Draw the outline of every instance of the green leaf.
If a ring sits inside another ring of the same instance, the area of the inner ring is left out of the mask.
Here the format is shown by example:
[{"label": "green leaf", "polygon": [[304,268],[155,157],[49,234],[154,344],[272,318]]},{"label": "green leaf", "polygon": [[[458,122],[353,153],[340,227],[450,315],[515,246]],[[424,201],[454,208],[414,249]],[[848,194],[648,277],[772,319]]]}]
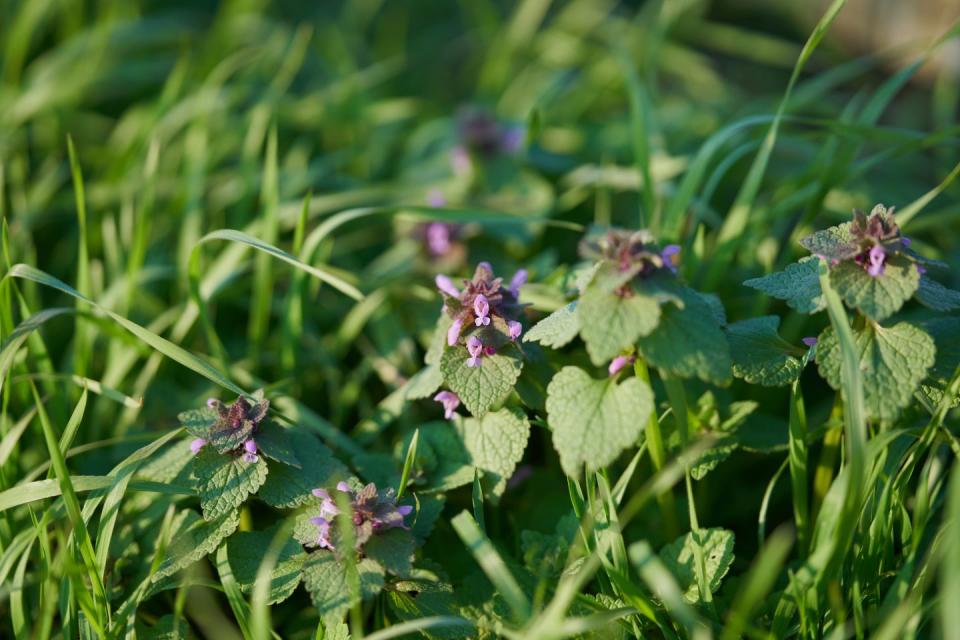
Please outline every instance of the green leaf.
[{"label": "green leaf", "polygon": [[287,429],[272,421],[264,421],[258,425],[255,436],[257,447],[264,455],[276,461],[299,469],[302,464],[294,451],[294,447]]},{"label": "green leaf", "polygon": [[960,364],[960,318],[956,317],[932,319],[923,324],[923,328],[933,337],[936,347],[936,355],[935,362],[930,372],[930,378],[941,384],[947,384]]},{"label": "green leaf", "polygon": [[[921,329],[909,323],[901,322],[887,329],[870,322],[862,329],[854,330],[854,342],[860,355],[859,366],[862,375],[866,409],[871,417],[886,420],[894,420],[899,414],[901,409],[909,404],[913,395],[934,363],[936,351],[933,339]],[[834,389],[841,389],[841,359],[840,345],[832,328],[828,328],[820,336],[816,349],[817,362],[820,373]]]},{"label": "green leaf", "polygon": [[923,274],[920,279],[916,295],[918,301],[925,306],[936,311],[947,312],[960,309],[960,292],[948,288],[936,281]]},{"label": "green leaf", "polygon": [[194,511],[186,509],[177,513],[171,526],[171,538],[166,550],[166,557],[150,579],[155,583],[189,566],[215,551],[222,541],[232,534],[238,528],[239,518],[237,510],[232,510],[210,521],[205,521]]},{"label": "green leaf", "polygon": [[555,311],[541,320],[528,331],[523,338],[523,342],[537,342],[545,346],[558,349],[564,346],[573,340],[581,330],[580,320],[577,311],[578,302],[574,301]]},{"label": "green leaf", "polygon": [[[417,576],[417,578],[393,583],[392,588],[387,594],[388,605],[395,616],[402,621],[410,621],[433,617],[458,615],[459,610],[452,586],[434,578]],[[473,636],[471,624],[464,619],[463,625],[442,627],[422,631],[427,638],[464,638]]]},{"label": "green leaf", "polygon": [[[366,599],[373,596],[382,589],[384,578],[382,567],[374,561],[367,559],[362,560],[353,567],[348,567],[331,552],[324,549],[310,553],[303,566],[303,583],[321,617],[339,617],[346,613],[359,599]],[[360,594],[352,593],[348,571],[354,572],[353,580],[359,582]]]},{"label": "green leaf", "polygon": [[200,497],[204,518],[208,520],[214,520],[233,510],[245,501],[248,496],[256,493],[266,479],[268,471],[267,464],[261,455],[256,462],[245,462],[242,457],[230,454],[222,455],[208,447],[204,447],[194,459],[195,488]]},{"label": "green leaf", "polygon": [[447,313],[441,312],[435,328],[427,351],[424,358],[425,364],[432,365],[440,365],[443,354],[447,347],[447,333],[453,321]]},{"label": "green leaf", "polygon": [[305,461],[302,468],[298,469],[282,464],[270,464],[267,478],[257,495],[262,500],[275,508],[295,508],[314,499],[311,493],[314,488],[334,486],[338,481],[346,478],[349,474],[342,462],[334,456],[333,452],[311,434],[300,429],[292,429],[287,434],[298,457]]},{"label": "green leaf", "polygon": [[466,408],[473,416],[482,417],[493,406],[505,399],[512,390],[522,369],[523,363],[517,347],[510,342],[498,347],[498,352],[491,356],[484,356],[479,366],[474,367],[468,366],[469,353],[462,345],[447,348],[443,354],[440,366],[447,386],[458,395]]},{"label": "green leaf", "polygon": [[483,486],[493,499],[499,497],[505,489],[507,481],[512,475],[517,465],[522,458],[530,435],[530,424],[525,414],[519,408],[505,408],[497,411],[488,413],[481,418],[458,418],[455,422],[455,427],[469,456],[471,465],[483,472]]},{"label": "green leaf", "polygon": [[708,303],[695,291],[683,286],[676,291],[683,301],[683,308],[671,304],[665,305],[660,323],[655,332],[639,339],[639,348],[644,358],[654,365],[682,378],[697,376],[708,383],[723,384],[730,380],[732,364],[730,350],[726,337]]},{"label": "green leaf", "polygon": [[149,627],[142,622],[138,620],[135,626],[137,640],[188,640],[195,637],[191,634],[191,628],[189,623],[184,617],[171,614],[167,614],[159,618]]},{"label": "green leaf", "polygon": [[445,500],[443,496],[426,495],[417,497],[417,510],[415,514],[415,519],[411,527],[411,531],[416,539],[421,543],[425,542],[432,532],[436,523],[443,511],[445,504]]},{"label": "green leaf", "polygon": [[582,293],[576,312],[580,326],[580,332],[592,361],[597,366],[603,365],[636,343],[637,339],[648,334],[656,328],[661,316],[660,303],[656,298],[634,291],[631,295],[621,296],[595,282]]},{"label": "green leaf", "polygon": [[[252,592],[263,556],[276,534],[276,527],[263,531],[245,531],[234,534],[227,542],[227,556],[234,576],[244,592]],[[270,582],[268,604],[275,604],[283,601],[293,593],[300,582],[301,570],[307,556],[300,545],[292,538],[287,540],[282,548],[276,565],[270,575]]]},{"label": "green leaf", "polygon": [[328,271],[303,262],[296,257],[268,243],[237,230],[229,229],[221,229],[209,233],[200,239],[194,247],[194,252],[198,251],[201,244],[215,240],[224,240],[246,245],[289,264],[293,267],[309,274],[356,300],[363,300],[363,294],[354,286],[338,275]]},{"label": "green leaf", "polygon": [[548,386],[546,404],[549,423],[552,429],[554,446],[558,452],[563,470],[571,477],[577,478],[584,464],[590,472],[612,463],[624,449],[637,445],[654,405],[653,392],[640,378],[629,378],[617,385],[612,378],[596,380],[580,368],[567,366],[556,374]]},{"label": "green leaf", "polygon": [[[422,473],[425,484],[420,487],[420,491],[446,491],[470,483],[474,475],[471,455],[467,450],[461,435],[451,422],[432,422],[420,426],[420,436],[415,464],[417,469]],[[403,446],[408,446],[408,437]]]},{"label": "green leaf", "polygon": [[817,313],[825,308],[825,302],[823,298],[818,275],[818,259],[814,257],[806,257],[795,263],[788,265],[784,271],[745,281],[744,285],[761,291],[775,298],[785,300],[790,307],[801,313],[810,314]]},{"label": "green leaf", "polygon": [[366,557],[379,563],[389,573],[399,576],[408,576],[412,569],[412,561],[416,545],[416,540],[410,531],[399,528],[394,528],[374,535],[366,543],[363,548]]},{"label": "green leaf", "polygon": [[219,417],[218,413],[214,409],[208,408],[190,410],[182,412],[178,414],[178,419],[187,432],[196,438],[208,439]]},{"label": "green leaf", "polygon": [[[732,531],[716,528],[699,530],[699,539],[703,552],[706,575],[706,582],[712,594],[716,592],[720,585],[722,579],[728,571],[734,559],[734,535]],[[685,590],[684,597],[688,602],[695,603],[701,599],[695,572],[694,548],[694,537],[695,533],[691,532],[676,540],[662,549],[658,555],[678,581],[680,587]]]},{"label": "green leaf", "polygon": [[863,267],[853,262],[845,262],[830,269],[830,282],[847,306],[855,308],[876,321],[883,321],[901,308],[904,303],[911,298],[918,289],[920,278],[919,272],[914,262],[895,257],[887,261],[883,274],[876,277],[869,275]]},{"label": "green leaf", "polygon": [[792,383],[802,372],[802,362],[795,356],[802,355],[802,351],[782,339],[777,332],[780,322],[778,316],[766,316],[746,320],[732,324],[726,328],[733,362],[733,374],[751,384],[758,384],[764,386],[782,386]]},{"label": "green leaf", "polygon": [[403,388],[405,393],[403,397],[407,400],[416,400],[426,398],[430,396],[439,389],[443,382],[443,376],[437,364],[430,364],[415,374],[404,384]]},{"label": "green leaf", "polygon": [[800,240],[801,245],[816,256],[821,256],[830,261],[843,261],[852,259],[861,252],[860,244],[852,234],[851,229],[851,223],[845,223],[818,231]]}]

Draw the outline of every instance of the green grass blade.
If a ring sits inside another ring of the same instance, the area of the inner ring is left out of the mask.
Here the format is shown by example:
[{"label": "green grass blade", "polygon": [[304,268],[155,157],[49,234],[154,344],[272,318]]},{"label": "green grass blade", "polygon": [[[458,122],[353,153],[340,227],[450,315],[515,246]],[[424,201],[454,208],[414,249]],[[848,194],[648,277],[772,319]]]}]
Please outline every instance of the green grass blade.
[{"label": "green grass blade", "polygon": [[[97,569],[94,549],[81,512],[79,501],[56,436],[35,386],[30,383],[47,447],[59,484],[78,545],[82,559],[92,586],[96,605],[96,625],[103,628],[109,626],[110,614],[104,587]],[[82,419],[86,406],[88,392],[84,391],[64,432],[72,431]]]},{"label": "green grass blade", "polygon": [[809,58],[822,40],[839,12],[845,4],[847,0],[834,0],[824,14],[807,40],[795,65],[783,97],[779,104],[773,121],[728,214],[718,235],[716,247],[705,284],[707,289],[714,289],[733,259],[748,223],[779,132],[780,124],[789,102],[794,87]]},{"label": "green grass blade", "polygon": [[15,277],[27,279],[58,290],[90,305],[110,318],[125,329],[160,353],[190,369],[238,395],[249,395],[228,379],[214,367],[207,362],[166,339],[123,317],[102,307],[63,282],[37,269],[24,264],[16,264],[5,277]]},{"label": "green grass blade", "polygon": [[343,293],[356,300],[363,300],[363,294],[352,284],[348,282],[341,277],[321,268],[314,267],[301,261],[292,255],[259,239],[253,237],[241,231],[229,229],[222,229],[207,234],[199,240],[197,247],[204,243],[216,240],[223,240],[239,243],[263,252],[315,277]]},{"label": "green grass blade", "polygon": [[420,430],[416,429],[412,437],[406,453],[400,481],[397,490],[396,495],[397,501],[401,498],[405,492],[416,457],[417,447],[419,439]]},{"label": "green grass blade", "polygon": [[489,540],[482,532],[474,519],[467,511],[463,511],[451,520],[452,526],[487,576],[510,607],[514,617],[520,623],[526,622],[530,615],[530,604],[526,596],[500,556]]},{"label": "green grass blade", "polygon": [[[259,358],[262,343],[267,333],[270,316],[273,287],[272,262],[268,253],[260,252],[256,257],[253,276],[253,293],[250,305],[250,317],[248,331],[249,344],[248,353],[255,364]],[[267,140],[266,156],[263,171],[261,202],[264,211],[261,227],[262,242],[266,245],[273,245],[277,243],[279,196],[277,156],[278,137],[276,123],[271,127]]]}]

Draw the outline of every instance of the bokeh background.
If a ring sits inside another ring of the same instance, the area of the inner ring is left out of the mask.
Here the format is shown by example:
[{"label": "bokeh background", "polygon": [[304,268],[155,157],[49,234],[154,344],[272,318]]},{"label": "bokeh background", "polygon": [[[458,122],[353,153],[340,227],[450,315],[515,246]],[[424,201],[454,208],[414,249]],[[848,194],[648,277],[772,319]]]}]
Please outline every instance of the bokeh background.
[{"label": "bokeh background", "polygon": [[[620,2],[609,0],[269,2],[2,0],[0,4],[0,203],[10,255],[4,261],[35,264],[104,304],[195,352],[208,354],[245,385],[263,383],[310,406],[312,425],[361,470],[394,464],[411,427],[440,415],[431,402],[406,406],[392,394],[420,368],[439,304],[430,282],[437,271],[464,276],[478,260],[489,260],[502,275],[525,266],[534,282],[523,293],[535,313],[558,307],[579,236],[562,226],[510,224],[483,212],[584,224],[638,225],[638,209],[656,227],[699,157],[704,171],[676,227],[661,239],[684,245],[683,274],[697,286],[721,294],[732,321],[771,311],[784,316],[783,335],[795,344],[821,327],[739,284],[800,256],[796,237],[879,202],[902,207],[934,195],[907,229],[922,252],[959,266],[960,191],[949,179],[959,160],[960,44],[945,37],[960,17],[960,4],[951,0],[850,0],[799,76],[734,264],[722,273],[711,272],[711,245],[746,178],[806,40],[829,3],[751,0]],[[144,401],[142,406],[95,405],[96,425],[83,439],[120,438],[116,458],[133,448],[123,437],[172,428],[177,410],[200,403],[213,390],[103,322],[85,367],[87,374]],[[701,520],[736,530],[748,559],[765,485],[743,484],[743,477],[771,478],[780,459],[739,450],[709,483],[699,483]],[[312,246],[309,258],[370,295],[362,305],[279,266],[266,267],[241,247],[201,239],[213,229],[239,229],[300,256],[312,232],[344,211],[387,208],[391,215],[358,216]],[[506,526],[539,527],[569,507],[541,496],[565,492],[558,473],[534,473],[504,498]],[[740,388],[718,391],[726,420],[731,397],[756,401],[757,450],[784,447],[786,393]],[[76,357],[69,323],[45,335],[58,364]],[[528,470],[556,464],[549,440],[537,434],[528,453]],[[791,517],[788,489],[782,486],[771,497],[770,522]],[[69,136],[83,180],[84,219],[80,219],[68,152]],[[64,303],[55,292],[23,287],[37,309]],[[78,455],[71,462],[80,473],[102,473],[106,460]],[[197,281],[212,331],[205,330],[189,303]],[[827,393],[809,411],[824,423],[830,410]],[[724,499],[724,486],[739,481],[736,501]],[[473,213],[431,216],[428,206]],[[810,371],[808,399],[822,385]],[[634,161],[649,153],[649,177]]]}]

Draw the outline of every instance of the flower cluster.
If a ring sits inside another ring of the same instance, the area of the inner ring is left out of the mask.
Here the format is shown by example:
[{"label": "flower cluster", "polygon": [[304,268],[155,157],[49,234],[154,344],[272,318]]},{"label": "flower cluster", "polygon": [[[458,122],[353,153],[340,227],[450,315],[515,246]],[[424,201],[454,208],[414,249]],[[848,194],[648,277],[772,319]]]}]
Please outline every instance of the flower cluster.
[{"label": "flower cluster", "polygon": [[213,424],[208,427],[210,437],[196,437],[190,444],[191,451],[196,454],[215,437],[218,451],[225,454],[223,442],[228,442],[227,448],[242,454],[243,461],[254,463],[258,461],[258,449],[254,436],[261,421],[266,417],[269,407],[269,401],[262,398],[253,403],[241,396],[233,403],[228,405],[214,398],[207,399],[207,408],[216,411]]},{"label": "flower cluster", "polygon": [[581,241],[580,252],[587,259],[604,261],[614,264],[617,270],[629,280],[635,277],[645,278],[664,271],[676,274],[679,254],[681,249],[678,245],[667,245],[661,249],[656,246],[653,236],[646,230],[633,231],[622,229],[609,229],[599,233],[588,236]]},{"label": "flower cluster", "polygon": [[[379,493],[374,483],[370,483],[355,491],[344,480],[336,485],[336,490],[349,496],[354,530],[355,547],[359,550],[374,534],[398,527],[408,529],[404,519],[414,508],[409,505],[397,505],[393,490],[388,489]],[[333,528],[334,520],[341,512],[335,500],[326,489],[318,488],[313,490],[313,495],[321,500],[319,515],[310,518],[310,522],[318,527],[318,534],[315,546],[332,550],[336,548],[335,538],[337,530]]]},{"label": "flower cluster", "polygon": [[[911,243],[910,239],[902,235],[899,227],[894,218],[894,209],[879,204],[874,207],[869,216],[858,210],[854,210],[852,223],[816,233],[803,240],[802,244],[818,256],[827,260],[834,266],[846,261],[852,261],[863,268],[873,278],[883,275],[891,258],[900,255],[915,257],[909,249]],[[921,265],[917,265],[922,274],[925,270]]]},{"label": "flower cluster", "polygon": [[899,227],[893,217],[894,208],[887,209],[882,205],[877,205],[868,218],[862,211],[854,210],[854,219],[851,225],[851,234],[858,244],[860,251],[854,258],[857,263],[864,267],[870,276],[877,277],[884,273],[888,253],[895,253],[910,247],[910,239],[902,236]]},{"label": "flower cluster", "polygon": [[458,134],[463,145],[468,149],[487,157],[493,156],[499,153],[508,155],[516,153],[521,149],[525,132],[522,127],[505,125],[485,110],[473,108],[462,111],[458,118]]},{"label": "flower cluster", "polygon": [[[489,337],[498,333],[515,342],[522,332],[522,326],[517,319],[522,308],[518,301],[520,287],[526,282],[527,272],[521,269],[513,276],[508,286],[504,286],[501,278],[496,278],[489,263],[480,262],[471,280],[464,280],[464,290],[459,290],[448,276],[440,275],[436,276],[436,284],[444,298],[444,310],[453,319],[447,334],[447,345],[456,346],[462,338],[469,355],[468,366],[481,367],[483,357],[495,354],[498,344]],[[477,330],[487,328],[497,331],[480,334]]]}]

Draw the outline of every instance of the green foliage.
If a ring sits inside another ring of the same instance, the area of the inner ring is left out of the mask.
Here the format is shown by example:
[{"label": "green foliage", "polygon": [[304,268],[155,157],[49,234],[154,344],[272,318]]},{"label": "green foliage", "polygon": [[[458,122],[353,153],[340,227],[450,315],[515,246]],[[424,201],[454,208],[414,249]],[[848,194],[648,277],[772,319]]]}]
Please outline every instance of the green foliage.
[{"label": "green foliage", "polygon": [[699,545],[703,551],[706,583],[713,594],[719,589],[721,582],[728,572],[734,560],[734,534],[730,531],[716,528],[702,530],[697,533],[689,533],[676,540],[662,549],[659,554],[664,564],[673,574],[684,593],[684,597],[688,602],[695,603],[702,600],[696,575],[699,570],[695,562],[694,546]]},{"label": "green foliage", "polygon": [[569,477],[578,478],[584,465],[588,471],[597,470],[610,463],[626,448],[638,444],[648,417],[653,409],[653,393],[640,378],[629,378],[621,383],[612,378],[597,380],[581,369],[567,366],[563,368],[551,381],[547,391],[547,407],[548,417],[553,433],[553,443],[560,457],[561,465]]},{"label": "green foliage", "polygon": [[726,328],[733,362],[733,374],[749,383],[765,386],[783,386],[791,383],[801,374],[802,364],[798,357],[802,352],[782,339],[777,332],[780,322],[778,316],[766,316],[733,323]]},{"label": "green foliage", "polygon": [[[960,289],[954,267],[960,252],[956,156],[958,81],[944,62],[960,31],[928,33],[913,3],[902,3],[894,31],[919,46],[891,48],[880,67],[862,25],[886,32],[846,0],[833,0],[816,26],[781,5],[601,2],[385,3],[149,3],[14,2],[0,5],[0,548],[2,638],[523,638],[903,638],[945,636],[957,627],[959,545]],[[845,58],[840,41],[862,43],[856,58]],[[801,349],[801,337],[818,334],[819,345]]]},{"label": "green foliage", "polygon": [[748,279],[743,285],[757,289],[766,294],[786,301],[789,306],[801,313],[812,314],[821,311],[825,308],[817,272],[818,259],[814,257],[806,257],[795,263],[790,264],[781,272],[774,273],[760,278]]},{"label": "green foliage", "polygon": [[214,552],[221,543],[237,529],[239,522],[238,514],[235,509],[213,519],[209,517],[206,521],[193,511],[185,508],[176,515],[170,529],[170,539],[166,552],[166,556],[151,578],[155,583],[191,565]]},{"label": "green foliage", "polygon": [[[904,321],[888,328],[869,322],[861,329],[854,331],[854,337],[859,357],[859,363],[863,378],[866,407],[870,416],[884,420],[894,420],[909,402],[935,361],[936,349],[933,339],[921,329]],[[822,376],[837,390],[841,387],[841,360],[840,347],[834,331],[829,328],[820,336],[817,346],[817,363]]]},{"label": "green foliage", "polygon": [[[231,536],[227,542],[227,556],[234,575],[243,590],[248,593],[253,589],[264,554],[276,535],[276,528],[263,531],[243,531]],[[269,587],[268,604],[275,604],[281,602],[291,596],[300,583],[302,567],[306,559],[307,555],[293,539],[288,539],[282,546],[276,565],[269,575]]]},{"label": "green foliage", "polygon": [[523,335],[523,342],[537,342],[545,346],[557,349],[561,348],[570,343],[581,332],[580,312],[577,311],[578,302],[574,301],[560,308],[541,320]]},{"label": "green foliage", "polygon": [[729,345],[712,307],[701,295],[689,288],[683,287],[676,290],[683,306],[665,305],[660,323],[657,330],[639,340],[639,351],[650,363],[679,377],[696,377],[715,384],[724,384],[730,380],[732,363]]},{"label": "green foliage", "polygon": [[486,491],[495,499],[502,494],[517,465],[522,458],[530,435],[530,424],[525,414],[517,408],[506,408],[488,413],[481,418],[457,419],[456,428],[469,458],[469,464],[482,473],[482,481]]},{"label": "green foliage", "polygon": [[521,355],[518,349],[511,344],[507,344],[494,355],[483,357],[480,366],[468,366],[469,355],[464,348],[450,348],[444,351],[440,365],[446,385],[459,396],[463,404],[472,415],[481,418],[495,405],[503,401],[512,390],[523,366]]},{"label": "green foliage", "polygon": [[205,446],[196,456],[193,463],[194,487],[200,498],[204,519],[215,520],[234,510],[263,485],[267,477],[268,469],[266,461],[261,457],[254,462],[248,462],[240,456],[231,453],[221,454]]},{"label": "green foliage", "polygon": [[878,277],[871,277],[861,266],[848,262],[844,263],[831,270],[831,282],[847,305],[857,309],[867,316],[879,322],[885,320],[901,308],[903,304],[913,296],[919,286],[920,276],[916,266],[913,262],[901,259],[897,261],[888,261],[884,273]]},{"label": "green foliage", "polygon": [[[294,453],[305,461],[300,469],[280,463],[268,462],[269,472],[256,496],[273,507],[282,508],[294,508],[312,500],[311,491],[316,488],[332,486],[349,475],[345,466],[336,458],[331,450],[318,441],[316,437],[300,429],[294,429],[289,431],[288,438]],[[258,446],[263,444],[258,439]]]},{"label": "green foliage", "polygon": [[594,365],[602,365],[636,343],[639,338],[647,335],[656,328],[660,319],[660,304],[655,298],[636,292],[626,295],[620,295],[613,291],[611,285],[604,286],[602,270],[581,294],[576,312],[581,334]]}]

